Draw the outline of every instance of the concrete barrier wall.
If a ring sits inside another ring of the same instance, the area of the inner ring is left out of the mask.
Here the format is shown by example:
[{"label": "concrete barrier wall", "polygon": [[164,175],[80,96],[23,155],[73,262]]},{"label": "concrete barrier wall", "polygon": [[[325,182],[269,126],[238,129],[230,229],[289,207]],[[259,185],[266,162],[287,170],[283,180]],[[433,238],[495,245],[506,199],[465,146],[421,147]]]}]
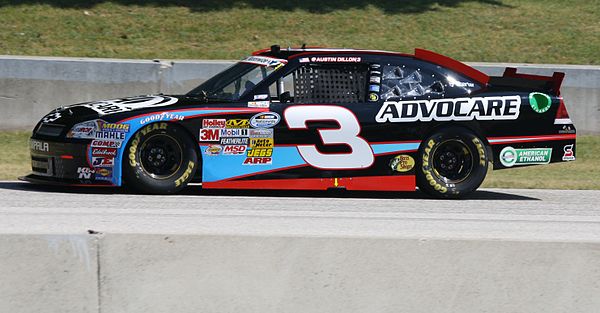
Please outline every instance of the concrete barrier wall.
[{"label": "concrete barrier wall", "polygon": [[[233,61],[154,60],[129,60],[74,58],[53,58],[0,56],[0,129],[30,129],[44,115],[58,106],[94,100],[155,93],[178,94],[185,93],[231,64]],[[567,73],[562,90],[570,113],[580,133],[600,133],[600,66],[550,65],[471,63],[477,68],[491,75],[500,75],[506,66],[518,67],[520,72],[549,75],[554,71],[561,71]]]},{"label": "concrete barrier wall", "polygon": [[117,234],[71,236],[0,235],[0,312],[100,312],[104,313],[201,312],[289,313],[334,312],[465,312],[595,312],[600,305],[600,270],[600,243],[420,239],[383,238],[284,237]]}]

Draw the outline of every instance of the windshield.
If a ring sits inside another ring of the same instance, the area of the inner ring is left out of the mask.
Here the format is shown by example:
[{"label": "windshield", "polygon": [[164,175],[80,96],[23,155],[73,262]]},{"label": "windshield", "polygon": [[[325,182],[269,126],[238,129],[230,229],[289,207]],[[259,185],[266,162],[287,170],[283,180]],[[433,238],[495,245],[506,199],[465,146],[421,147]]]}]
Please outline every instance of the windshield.
[{"label": "windshield", "polygon": [[259,56],[250,56],[237,63],[218,74],[192,90],[187,94],[192,96],[205,95],[210,99],[225,101],[233,101],[237,100],[248,91],[252,89],[272,73],[280,68],[288,62],[286,60]]}]

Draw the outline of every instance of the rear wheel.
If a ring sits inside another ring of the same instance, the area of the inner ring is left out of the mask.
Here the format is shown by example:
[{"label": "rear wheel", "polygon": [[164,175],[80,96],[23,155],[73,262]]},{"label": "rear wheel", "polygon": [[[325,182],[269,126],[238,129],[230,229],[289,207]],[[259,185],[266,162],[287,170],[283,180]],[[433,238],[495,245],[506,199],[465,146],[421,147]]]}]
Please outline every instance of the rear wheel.
[{"label": "rear wheel", "polygon": [[127,185],[139,191],[158,194],[170,194],[178,192],[185,187],[194,176],[198,165],[198,157],[195,147],[195,143],[182,128],[173,124],[165,123],[156,123],[146,126],[137,132],[127,146],[125,152],[127,156],[124,161],[123,168],[123,176]]},{"label": "rear wheel", "polygon": [[453,127],[441,130],[428,138],[423,142],[419,150],[421,162],[417,172],[417,182],[419,189],[430,195],[439,198],[460,198],[476,190],[482,183],[487,173],[489,159],[487,150],[481,140],[469,130],[457,127]]}]

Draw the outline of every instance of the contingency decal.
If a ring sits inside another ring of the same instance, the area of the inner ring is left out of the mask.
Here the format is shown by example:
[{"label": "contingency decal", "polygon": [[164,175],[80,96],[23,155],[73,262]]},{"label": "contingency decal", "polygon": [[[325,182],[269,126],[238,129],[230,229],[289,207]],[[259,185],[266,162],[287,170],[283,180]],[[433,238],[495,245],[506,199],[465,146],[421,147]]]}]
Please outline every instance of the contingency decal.
[{"label": "contingency decal", "polygon": [[421,100],[399,101],[385,101],[374,119],[379,123],[392,122],[441,121],[495,120],[513,120],[518,118],[520,110],[521,98],[518,96],[504,96],[500,97],[481,97],[449,99]]},{"label": "contingency decal", "polygon": [[501,164],[507,167],[511,167],[517,165],[547,164],[550,163],[552,152],[552,148],[538,148],[518,149],[508,146],[503,149],[500,153],[500,158]]},{"label": "contingency decal", "polygon": [[283,59],[261,56],[250,56],[240,61],[242,63],[248,63],[257,65],[261,66],[272,67],[278,67],[287,63],[287,60]]},{"label": "contingency decal", "polygon": [[177,98],[166,96],[149,95],[147,96],[143,96],[120,99],[105,100],[77,105],[74,106],[82,106],[87,107],[95,111],[101,116],[135,110],[144,108],[168,106],[177,102]]}]

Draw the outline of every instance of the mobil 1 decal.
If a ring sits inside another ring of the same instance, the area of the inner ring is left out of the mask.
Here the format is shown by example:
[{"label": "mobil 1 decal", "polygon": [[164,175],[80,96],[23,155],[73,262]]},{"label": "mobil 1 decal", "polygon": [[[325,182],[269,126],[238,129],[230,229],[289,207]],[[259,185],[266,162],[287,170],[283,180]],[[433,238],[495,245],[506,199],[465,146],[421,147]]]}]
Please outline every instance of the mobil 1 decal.
[{"label": "mobil 1 decal", "polygon": [[397,101],[386,101],[380,109],[375,118],[378,123],[393,122],[440,121],[458,121],[481,120],[514,120],[518,118],[520,110],[521,100],[521,96],[496,96],[494,97],[480,97],[448,99]]}]

